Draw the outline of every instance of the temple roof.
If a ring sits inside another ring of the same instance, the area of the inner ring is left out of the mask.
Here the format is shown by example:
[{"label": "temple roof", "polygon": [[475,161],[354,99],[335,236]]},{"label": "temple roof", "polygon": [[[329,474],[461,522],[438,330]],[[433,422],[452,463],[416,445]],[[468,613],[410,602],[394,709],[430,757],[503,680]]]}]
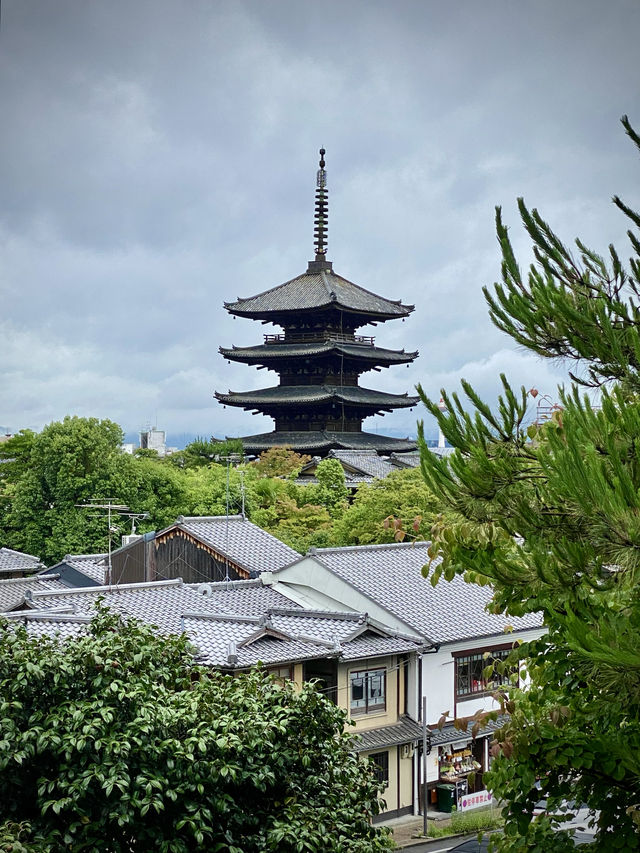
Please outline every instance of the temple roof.
[{"label": "temple roof", "polygon": [[220,353],[226,358],[233,360],[266,363],[272,361],[301,357],[308,357],[333,353],[357,360],[363,360],[380,364],[387,363],[405,363],[413,361],[418,355],[418,351],[412,352],[399,351],[355,343],[348,343],[330,340],[325,341],[298,343],[283,343],[265,344],[247,347],[219,348]]},{"label": "temple roof", "polygon": [[397,438],[364,432],[337,432],[325,430],[326,431],[277,431],[249,436],[240,437],[242,441],[245,452],[257,454],[274,447],[289,447],[298,452],[324,453],[332,449],[369,450],[382,454],[416,450],[417,442],[408,438]]},{"label": "temple roof", "polygon": [[[234,302],[225,302],[225,307],[230,313],[246,317],[271,319],[277,322],[273,316],[289,312],[297,312],[313,309],[334,308],[383,321],[389,319],[408,316],[415,308],[411,305],[403,305],[400,300],[392,301],[371,292],[334,273],[327,263],[324,269],[314,269],[317,265],[312,262],[307,272],[285,283],[248,298],[239,298]],[[368,321],[363,318],[362,326]]]},{"label": "temple roof", "polygon": [[285,406],[289,405],[314,404],[336,401],[353,405],[361,405],[385,408],[412,407],[419,402],[419,397],[410,397],[406,394],[392,394],[356,386],[302,385],[278,386],[246,392],[229,392],[225,394],[216,392],[216,398],[224,404],[262,408],[265,404]]}]

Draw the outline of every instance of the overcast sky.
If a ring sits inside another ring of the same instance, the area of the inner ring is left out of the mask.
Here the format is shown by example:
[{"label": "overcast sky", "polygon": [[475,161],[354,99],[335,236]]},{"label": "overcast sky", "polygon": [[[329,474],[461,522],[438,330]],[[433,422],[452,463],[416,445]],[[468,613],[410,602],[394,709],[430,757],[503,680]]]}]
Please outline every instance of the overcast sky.
[{"label": "overcast sky", "polygon": [[[329,195],[329,257],[338,273],[373,291],[417,306],[410,318],[363,330],[383,346],[421,350],[414,365],[365,375],[360,383],[388,391],[410,391],[418,381],[434,396],[467,378],[489,399],[495,397],[499,373],[553,397],[564,370],[519,350],[490,323],[480,288],[498,279],[501,266],[494,231],[494,206],[501,204],[523,265],[531,258],[517,218],[516,196],[537,208],[567,242],[577,235],[601,251],[613,240],[627,257],[626,222],[609,201],[616,192],[634,207],[640,205],[638,157],[618,122],[625,112],[640,127],[639,3],[635,0],[323,0],[94,0],[4,0],[0,31],[0,430],[36,429],[67,414],[110,417],[130,433],[151,422],[168,431],[168,443],[178,443],[182,434],[229,435],[269,431],[272,420],[216,404],[213,390],[245,390],[276,384],[276,374],[223,361],[218,346],[257,344],[272,327],[226,315],[222,301],[253,295],[302,273],[313,254],[313,198],[319,146],[326,148]],[[365,429],[414,435],[418,409],[366,420]]]}]

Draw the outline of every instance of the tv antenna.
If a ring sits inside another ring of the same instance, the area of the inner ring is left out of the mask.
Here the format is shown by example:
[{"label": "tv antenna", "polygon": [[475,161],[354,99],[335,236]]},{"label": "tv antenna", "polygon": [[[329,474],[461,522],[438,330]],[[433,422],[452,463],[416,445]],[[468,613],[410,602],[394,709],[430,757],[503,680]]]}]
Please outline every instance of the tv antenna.
[{"label": "tv antenna", "polygon": [[115,513],[119,516],[131,518],[132,522],[132,536],[135,532],[135,522],[149,517],[149,512],[134,512],[126,505],[117,503],[112,499],[108,498],[101,501],[98,499],[86,503],[76,504],[76,507],[98,509],[107,511],[108,547],[107,580],[107,585],[112,587],[112,550],[111,537],[113,533],[119,532],[119,528],[112,525],[112,514]]}]

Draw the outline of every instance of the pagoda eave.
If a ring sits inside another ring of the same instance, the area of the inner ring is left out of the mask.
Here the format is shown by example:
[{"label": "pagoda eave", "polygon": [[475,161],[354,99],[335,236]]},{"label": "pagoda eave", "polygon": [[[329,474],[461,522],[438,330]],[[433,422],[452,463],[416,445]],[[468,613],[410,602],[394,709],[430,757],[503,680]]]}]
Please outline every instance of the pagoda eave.
[{"label": "pagoda eave", "polygon": [[323,385],[314,386],[295,385],[293,386],[279,386],[247,392],[215,392],[216,399],[224,405],[232,405],[264,411],[268,408],[304,407],[308,406],[315,407],[334,403],[355,408],[369,409],[373,411],[412,407],[418,404],[420,397],[411,397],[406,394],[389,394],[355,386],[347,386],[343,387]]},{"label": "pagoda eave", "polygon": [[253,365],[261,365],[269,369],[277,369],[270,364],[282,365],[289,359],[327,357],[335,356],[345,359],[346,363],[357,365],[367,365],[364,369],[369,370],[375,368],[410,363],[418,357],[418,351],[406,352],[402,350],[393,350],[355,343],[341,343],[328,341],[313,343],[270,343],[247,347],[219,348],[220,355],[231,361]]},{"label": "pagoda eave", "polygon": [[369,450],[386,455],[399,452],[416,451],[417,441],[407,438],[399,438],[363,432],[340,432],[324,430],[322,431],[300,431],[292,432],[278,431],[250,436],[240,437],[245,453],[257,455],[273,447],[289,447],[299,453],[309,453],[314,455],[325,454],[334,449],[353,450]]},{"label": "pagoda eave", "polygon": [[[355,328],[367,325],[373,325],[395,319],[403,319],[415,310],[415,306],[401,306],[404,310],[400,313],[373,312],[349,307],[335,301],[329,301],[313,308],[316,313],[333,311],[338,315],[347,315],[359,318]],[[233,307],[234,303],[225,303],[225,309],[231,314],[241,318],[255,320],[280,326],[285,326],[300,316],[300,308],[284,309],[254,310],[237,308]]]}]

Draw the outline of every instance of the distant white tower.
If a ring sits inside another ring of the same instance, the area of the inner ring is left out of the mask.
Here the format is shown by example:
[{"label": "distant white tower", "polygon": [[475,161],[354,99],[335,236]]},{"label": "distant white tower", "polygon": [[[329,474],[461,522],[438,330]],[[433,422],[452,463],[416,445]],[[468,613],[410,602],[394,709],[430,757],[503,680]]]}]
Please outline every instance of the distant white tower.
[{"label": "distant white tower", "polygon": [[[440,426],[439,427],[438,444],[438,448],[445,448],[445,437],[443,432]],[[440,398],[438,405],[438,407],[442,413],[443,412],[447,411],[443,398]]]}]

